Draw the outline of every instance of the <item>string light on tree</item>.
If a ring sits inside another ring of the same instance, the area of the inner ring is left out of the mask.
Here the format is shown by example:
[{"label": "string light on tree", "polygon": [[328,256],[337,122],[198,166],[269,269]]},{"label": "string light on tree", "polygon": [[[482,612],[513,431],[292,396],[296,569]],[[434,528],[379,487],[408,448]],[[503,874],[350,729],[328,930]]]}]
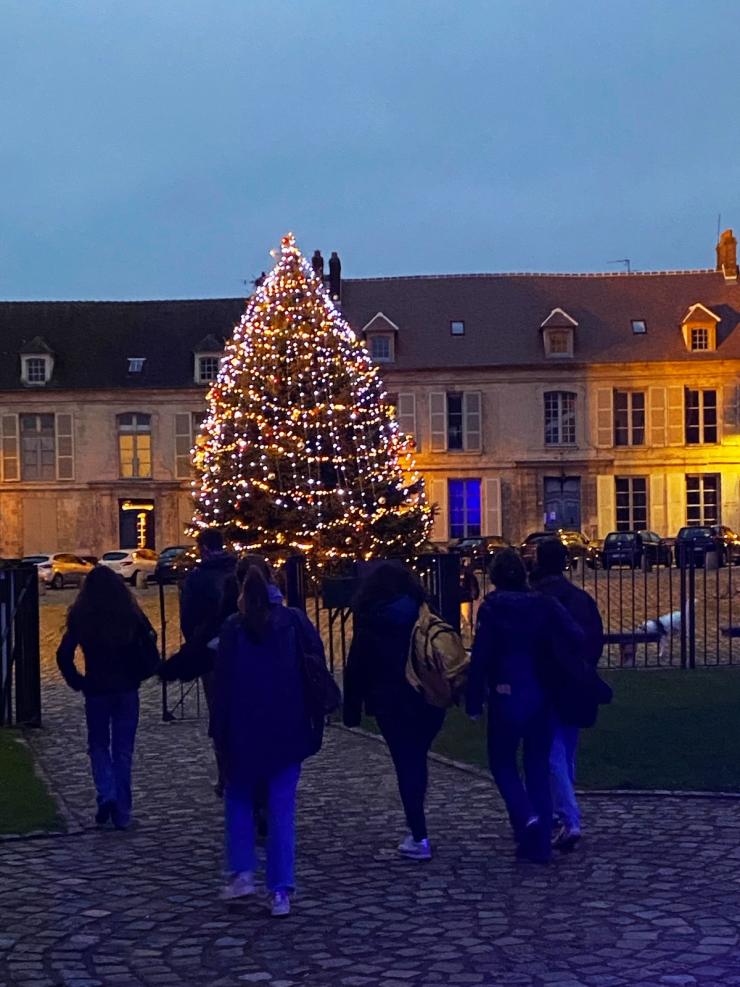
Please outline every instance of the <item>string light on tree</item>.
[{"label": "string light on tree", "polygon": [[433,512],[425,500],[423,482],[414,465],[412,439],[401,434],[378,372],[366,349],[334,305],[322,281],[288,235],[283,238],[275,267],[259,284],[229,342],[219,375],[208,395],[209,410],[194,457],[196,470],[194,530],[218,525],[237,548],[263,552],[279,562],[292,552],[304,552],[314,570],[326,569],[345,558],[412,557],[428,536]]}]

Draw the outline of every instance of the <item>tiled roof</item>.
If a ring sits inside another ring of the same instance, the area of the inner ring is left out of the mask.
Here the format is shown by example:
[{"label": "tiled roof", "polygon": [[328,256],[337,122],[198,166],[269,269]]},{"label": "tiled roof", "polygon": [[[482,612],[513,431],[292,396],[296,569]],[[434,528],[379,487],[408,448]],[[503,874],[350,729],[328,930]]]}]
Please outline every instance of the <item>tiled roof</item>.
[{"label": "tiled roof", "polygon": [[[576,322],[574,362],[699,361],[719,357],[740,359],[740,283],[725,282],[723,274],[708,270],[619,274],[488,274],[397,277],[345,280],[342,287],[343,312],[358,332],[380,311],[398,327],[395,366],[401,369],[459,368],[481,366],[546,364],[540,327],[554,309],[562,309]],[[0,390],[21,390],[19,353],[40,335],[56,357],[50,388],[151,387],[172,388],[193,387],[193,355],[208,337],[228,338],[244,310],[245,300],[236,298],[131,302],[0,302]],[[681,321],[694,303],[701,303],[719,316],[717,353],[687,354],[680,329]],[[129,356],[147,357],[142,374],[128,374]],[[450,320],[465,321],[464,336],[451,336]],[[631,320],[645,320],[648,330],[643,336],[632,333]]]},{"label": "tiled roof", "polygon": [[[574,361],[613,363],[640,361],[693,360],[721,357],[740,358],[740,283],[726,282],[721,272],[703,271],[576,275],[542,274],[469,275],[345,280],[342,294],[344,313],[355,327],[363,326],[380,310],[398,326],[395,366],[401,369],[547,364],[539,328],[553,310],[562,308],[576,323]],[[687,310],[698,301],[720,316],[717,354],[688,354],[679,328]],[[451,336],[449,320],[465,321],[464,336]],[[631,320],[645,320],[648,330],[643,336],[632,333]]]}]

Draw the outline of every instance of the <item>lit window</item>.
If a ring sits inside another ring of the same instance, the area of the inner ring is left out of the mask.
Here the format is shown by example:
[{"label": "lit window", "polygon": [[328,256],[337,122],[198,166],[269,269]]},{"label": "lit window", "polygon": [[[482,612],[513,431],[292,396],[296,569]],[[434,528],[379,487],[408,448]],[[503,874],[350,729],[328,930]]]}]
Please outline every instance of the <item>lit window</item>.
[{"label": "lit window", "polygon": [[569,392],[548,392],[544,394],[545,410],[545,445],[571,445],[576,443],[576,394]]},{"label": "lit window", "polygon": [[151,478],[152,474],[151,441],[151,416],[142,414],[130,413],[117,416],[119,449],[120,471],[121,478]]},{"label": "lit window", "polygon": [[221,359],[217,356],[202,356],[198,358],[198,382],[203,383],[208,383],[216,380],[220,367]]},{"label": "lit window", "polygon": [[461,336],[465,334],[465,325],[464,321],[460,320],[454,320],[450,322],[450,329],[451,335],[456,336]]},{"label": "lit window", "polygon": [[372,359],[382,362],[388,362],[392,360],[392,354],[391,337],[386,334],[372,335],[369,339],[369,348]]},{"label": "lit window", "polygon": [[691,334],[690,339],[692,351],[705,351],[709,349],[709,330],[705,327],[696,327],[691,329]]},{"label": "lit window", "polygon": [[549,328],[544,331],[544,336],[545,352],[548,357],[571,357],[573,354],[573,333],[571,329],[565,328]]},{"label": "lit window", "polygon": [[26,379],[28,383],[37,383],[35,384],[45,383],[47,379],[47,360],[43,357],[30,357],[25,360],[26,366]]},{"label": "lit window", "polygon": [[633,334],[647,334],[647,326],[645,320],[632,320],[631,322],[632,330]]},{"label": "lit window", "polygon": [[146,358],[142,357],[128,357],[128,373],[141,373],[143,370]]},{"label": "lit window", "polygon": [[481,533],[481,479],[457,479],[448,481],[449,529],[449,535],[451,539],[479,537]]}]

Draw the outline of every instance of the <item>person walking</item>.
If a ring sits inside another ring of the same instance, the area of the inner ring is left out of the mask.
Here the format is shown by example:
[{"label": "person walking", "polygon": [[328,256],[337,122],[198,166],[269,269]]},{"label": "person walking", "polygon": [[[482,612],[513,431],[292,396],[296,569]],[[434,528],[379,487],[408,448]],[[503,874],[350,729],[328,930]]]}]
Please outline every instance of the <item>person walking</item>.
[{"label": "person walking", "polygon": [[[196,543],[200,559],[199,563],[187,576],[183,585],[180,604],[180,624],[186,647],[183,651],[188,658],[188,664],[195,667],[201,680],[209,714],[212,707],[212,655],[207,648],[208,642],[217,636],[226,617],[233,613],[236,594],[235,575],[237,561],[235,556],[225,550],[222,533],[213,527],[198,532]],[[182,663],[172,663],[165,663],[162,670],[164,678],[178,676]],[[213,789],[218,797],[223,795],[222,769],[216,754],[217,779]]]},{"label": "person walking", "polygon": [[375,718],[392,758],[409,832],[397,848],[401,855],[412,860],[430,860],[432,855],[425,815],[425,801],[428,779],[427,759],[429,750],[444,721],[445,710],[429,705],[406,681],[406,666],[413,629],[426,595],[417,577],[400,565],[386,563],[378,566],[362,582],[353,604],[354,633],[345,671],[343,716],[345,725],[352,727],[360,725],[363,710]]},{"label": "person walking", "polygon": [[265,791],[267,803],[266,883],[271,914],[278,917],[290,914],[290,895],[294,889],[296,792],[303,760],[320,750],[322,737],[313,724],[307,705],[301,653],[308,649],[324,658],[324,648],[318,633],[303,612],[284,606],[271,591],[262,566],[251,565],[243,579],[239,599],[239,612],[228,619],[221,630],[214,670],[210,729],[223,771],[228,882],[223,892],[224,899],[235,899],[254,894],[257,865],[254,805],[258,792]]},{"label": "person walking", "polygon": [[[96,566],[87,576],[74,604],[69,609],[65,631],[57,651],[57,664],[67,686],[84,694],[90,763],[97,796],[96,824],[103,825],[111,820],[116,829],[124,830],[130,825],[132,806],[132,760],[139,715],[139,688],[143,680],[154,674],[159,660],[155,632],[124,581],[109,567]],[[84,675],[75,666],[75,652],[79,645],[86,661]]]},{"label": "person walking", "polygon": [[[567,550],[559,538],[542,539],[537,546],[536,567],[532,577],[533,586],[539,592],[555,599],[565,608],[583,633],[581,654],[584,660],[595,669],[598,664],[603,648],[603,625],[601,616],[595,601],[588,593],[563,575],[568,556]],[[564,723],[556,713],[554,719],[554,734],[550,757],[550,776],[555,824],[552,845],[563,851],[570,851],[576,846],[581,836],[581,815],[574,790],[579,727]]]},{"label": "person walking", "polygon": [[480,596],[480,586],[474,571],[473,559],[465,558],[461,562],[460,579],[461,623],[469,641],[472,641],[474,624],[474,605]]},{"label": "person walking", "polygon": [[[551,857],[552,806],[549,777],[549,759],[553,733],[552,709],[547,687],[553,668],[548,668],[560,654],[578,650],[582,634],[562,606],[555,599],[529,592],[524,564],[515,549],[506,549],[496,554],[489,573],[496,590],[486,596],[480,608],[466,695],[466,712],[473,718],[479,718],[486,702],[488,706],[488,754],[491,773],[505,803],[517,845],[517,856],[545,864]],[[522,747],[524,778],[520,774],[516,757]]]}]

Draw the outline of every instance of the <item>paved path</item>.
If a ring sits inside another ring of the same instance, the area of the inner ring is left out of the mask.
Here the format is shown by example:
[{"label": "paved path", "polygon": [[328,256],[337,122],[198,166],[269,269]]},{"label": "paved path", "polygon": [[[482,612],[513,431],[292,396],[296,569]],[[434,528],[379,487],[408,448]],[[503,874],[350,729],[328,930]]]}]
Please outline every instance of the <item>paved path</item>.
[{"label": "paved path", "polygon": [[740,985],[740,801],[590,797],[584,804],[588,836],[579,852],[545,869],[514,862],[500,804],[488,781],[439,764],[433,766],[429,816],[438,854],[429,865],[398,861],[391,850],[404,830],[388,759],[382,744],[332,729],[325,750],[306,767],[300,794],[299,896],[289,920],[274,921],[255,903],[227,906],[219,902],[222,828],[219,805],[210,790],[210,758],[202,723],[161,724],[155,689],[148,690],[135,764],[139,828],[125,834],[97,831],[90,825],[92,795],[83,740],[81,702],[50,677],[45,688],[45,728],[34,741],[44,766],[71,808],[77,829],[68,835],[0,844],[0,985],[4,987],[183,986],[234,987],[244,984],[399,987],[403,985],[521,985],[527,987],[618,987],[622,985]]}]

